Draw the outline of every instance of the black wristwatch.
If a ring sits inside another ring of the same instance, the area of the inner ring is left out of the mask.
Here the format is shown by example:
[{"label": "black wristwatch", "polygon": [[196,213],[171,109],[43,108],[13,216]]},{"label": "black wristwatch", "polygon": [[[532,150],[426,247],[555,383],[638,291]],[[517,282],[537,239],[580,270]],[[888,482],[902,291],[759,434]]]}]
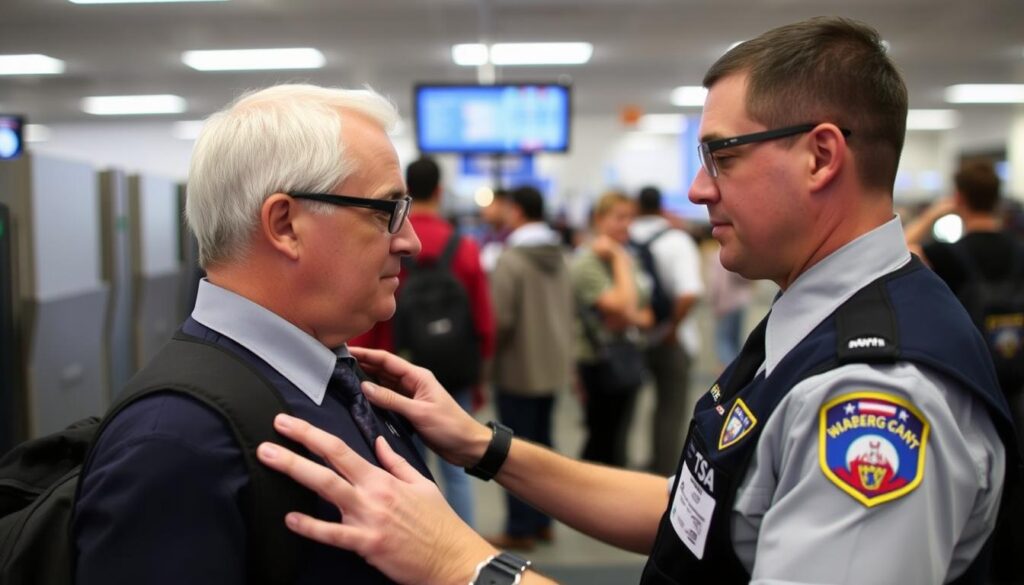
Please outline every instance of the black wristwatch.
[{"label": "black wristwatch", "polygon": [[486,424],[493,430],[492,438],[482,458],[474,466],[464,468],[467,473],[488,482],[497,474],[508,455],[513,435],[512,429],[496,421],[491,421]]},{"label": "black wristwatch", "polygon": [[469,585],[516,585],[520,583],[523,574],[531,564],[531,562],[508,552],[501,552],[497,555],[491,556],[477,567],[476,575]]}]

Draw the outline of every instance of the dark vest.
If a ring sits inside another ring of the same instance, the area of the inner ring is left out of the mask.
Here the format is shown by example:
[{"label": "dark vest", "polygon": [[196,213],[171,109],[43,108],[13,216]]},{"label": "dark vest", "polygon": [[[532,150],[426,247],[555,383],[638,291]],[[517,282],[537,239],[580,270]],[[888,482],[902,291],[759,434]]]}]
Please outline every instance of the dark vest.
[{"label": "dark vest", "polygon": [[[642,585],[749,583],[751,577],[736,555],[732,544],[731,523],[736,492],[746,473],[764,424],[787,393],[804,379],[851,363],[888,364],[908,361],[948,375],[985,404],[1007,451],[1007,479],[1012,477],[1018,458],[1008,406],[1000,391],[986,346],[961,306],[937,276],[915,257],[907,266],[882,277],[857,292],[788,353],[767,378],[761,373],[731,396],[719,394],[715,387],[697,403],[677,472],[668,509],[662,517],[654,547],[643,574]],[[699,560],[680,539],[670,519],[672,503],[684,472],[716,500],[702,556]],[[738,399],[748,410],[742,414],[758,420],[741,439],[722,449],[719,442],[731,431],[723,427],[729,422]],[[956,583],[982,583],[974,563]],[[726,387],[735,363],[725,370],[715,386]]]}]

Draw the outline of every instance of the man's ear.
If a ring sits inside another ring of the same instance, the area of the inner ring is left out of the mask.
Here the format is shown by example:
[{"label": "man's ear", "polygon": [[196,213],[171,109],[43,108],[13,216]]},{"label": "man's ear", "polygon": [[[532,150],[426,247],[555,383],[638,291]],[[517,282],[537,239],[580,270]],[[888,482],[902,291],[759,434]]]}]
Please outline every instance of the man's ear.
[{"label": "man's ear", "polygon": [[295,223],[297,213],[300,211],[298,201],[282,193],[275,193],[266,199],[261,206],[260,215],[260,232],[268,245],[292,260],[297,260],[299,256],[299,238]]},{"label": "man's ear", "polygon": [[846,163],[847,154],[849,150],[841,130],[833,124],[821,124],[809,133],[808,143],[811,153],[811,165],[809,177],[810,183],[810,190],[814,192],[819,191],[829,186]]}]

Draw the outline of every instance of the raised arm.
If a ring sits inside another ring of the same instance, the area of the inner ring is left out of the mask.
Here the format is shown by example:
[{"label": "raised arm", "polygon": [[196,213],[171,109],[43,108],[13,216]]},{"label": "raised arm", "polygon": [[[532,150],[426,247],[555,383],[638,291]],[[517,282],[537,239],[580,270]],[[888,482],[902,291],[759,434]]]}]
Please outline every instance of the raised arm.
[{"label": "raised arm", "polygon": [[[573,528],[610,544],[641,553],[648,553],[655,538],[659,520],[667,505],[668,485],[664,477],[576,461],[526,441],[514,439],[507,458],[494,479],[514,494]],[[386,352],[361,348],[350,348],[363,368],[398,392],[364,382],[364,389],[369,400],[380,407],[398,412],[412,423],[428,445],[452,464],[472,467],[483,458],[493,432],[460,409],[445,389],[438,384],[430,372]]]}]

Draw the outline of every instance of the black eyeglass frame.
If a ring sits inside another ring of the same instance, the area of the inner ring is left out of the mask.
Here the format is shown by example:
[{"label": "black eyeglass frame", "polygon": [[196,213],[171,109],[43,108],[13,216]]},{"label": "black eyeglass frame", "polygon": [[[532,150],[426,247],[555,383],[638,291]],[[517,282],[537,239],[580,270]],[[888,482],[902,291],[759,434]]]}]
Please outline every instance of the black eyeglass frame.
[{"label": "black eyeglass frame", "polygon": [[[811,131],[822,123],[808,123],[727,138],[707,141],[698,144],[698,151],[701,164],[707,174],[713,178],[718,176],[717,162],[712,155],[716,151],[732,147],[784,138]],[[844,137],[849,137],[852,133],[850,129],[838,128]]]},{"label": "black eyeglass frame", "polygon": [[388,232],[392,235],[400,231],[406,220],[411,206],[412,199],[409,195],[396,199],[375,199],[333,194],[301,192],[291,192],[287,194],[296,199],[311,200],[344,207],[355,207],[364,208],[389,213]]}]

